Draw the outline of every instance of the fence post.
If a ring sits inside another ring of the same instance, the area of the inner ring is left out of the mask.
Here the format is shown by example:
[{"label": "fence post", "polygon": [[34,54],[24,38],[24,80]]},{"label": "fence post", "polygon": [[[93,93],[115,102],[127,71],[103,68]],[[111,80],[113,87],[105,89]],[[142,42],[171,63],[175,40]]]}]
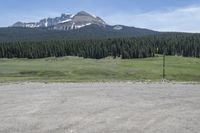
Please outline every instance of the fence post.
[{"label": "fence post", "polygon": [[165,80],[165,75],[166,77],[165,72],[165,52],[163,55],[163,80]]}]

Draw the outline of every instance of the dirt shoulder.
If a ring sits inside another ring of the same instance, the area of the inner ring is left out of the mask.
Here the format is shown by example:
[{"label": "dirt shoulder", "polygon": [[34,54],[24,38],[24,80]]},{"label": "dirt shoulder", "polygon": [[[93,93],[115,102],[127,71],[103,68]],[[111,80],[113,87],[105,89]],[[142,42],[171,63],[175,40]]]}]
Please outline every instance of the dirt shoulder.
[{"label": "dirt shoulder", "polygon": [[190,132],[196,133],[200,131],[200,84],[188,83],[173,83],[159,82],[155,83],[149,82],[123,82],[101,83],[29,83],[26,82],[22,83],[6,83],[0,84],[0,132],[31,133],[47,133],[51,132],[56,133],[61,133],[65,132],[70,133],[100,133],[104,132],[115,133],[126,133],[130,132],[141,133],[192,133]]}]

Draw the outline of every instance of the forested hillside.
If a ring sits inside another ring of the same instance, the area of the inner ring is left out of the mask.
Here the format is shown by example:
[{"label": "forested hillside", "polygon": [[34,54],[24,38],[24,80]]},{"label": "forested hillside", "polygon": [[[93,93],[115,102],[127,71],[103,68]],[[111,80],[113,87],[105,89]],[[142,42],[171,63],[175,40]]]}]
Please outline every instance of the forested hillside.
[{"label": "forested hillside", "polygon": [[131,27],[121,26],[124,28],[120,30],[113,29],[116,27],[112,26],[100,27],[96,25],[89,25],[89,26],[81,28],[81,29],[65,31],[59,30],[54,30],[49,27],[50,28],[17,28],[13,27],[5,28],[0,28],[0,41],[34,41],[53,40],[51,39],[58,40],[80,40],[95,39],[99,39],[128,37],[137,37],[142,36],[159,34],[159,32],[154,31],[146,29]]},{"label": "forested hillside", "polygon": [[123,59],[152,57],[156,54],[161,54],[165,53],[167,55],[176,55],[188,57],[200,57],[200,34],[194,34],[172,33],[165,33],[165,34],[150,36],[142,37],[110,39],[102,39],[94,40],[96,39],[80,40],[69,40],[61,39],[57,40],[33,41],[11,41],[9,42],[5,41],[0,43],[0,58],[15,58],[13,57],[22,58],[43,58],[48,57],[77,56],[87,58],[92,58],[97,59],[104,58],[109,56],[116,57],[120,57]]}]

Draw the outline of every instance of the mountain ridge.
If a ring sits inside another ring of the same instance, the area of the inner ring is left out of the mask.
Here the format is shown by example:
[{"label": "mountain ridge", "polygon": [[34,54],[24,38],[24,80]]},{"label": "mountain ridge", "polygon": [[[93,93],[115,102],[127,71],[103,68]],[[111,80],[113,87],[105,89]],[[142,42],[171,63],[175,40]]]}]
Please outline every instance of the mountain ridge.
[{"label": "mountain ridge", "polygon": [[38,22],[29,22],[31,23],[18,22],[13,25],[9,27],[0,28],[0,41],[13,41],[20,40],[20,41],[24,40],[28,41],[35,40],[65,40],[94,39],[117,38],[138,37],[142,36],[146,36],[160,34],[160,32],[155,31],[148,29],[133,27],[126,26],[122,25],[111,25],[107,24],[104,20],[97,16],[93,15],[90,14],[84,11],[82,11],[75,14],[61,14],[61,16],[60,17],[48,18],[43,19]]},{"label": "mountain ridge", "polygon": [[52,18],[46,18],[42,19],[37,22],[23,22],[19,21],[13,24],[11,27],[17,27],[34,28],[50,28],[56,30],[70,30],[77,29],[93,24],[95,24],[99,26],[103,26],[107,25],[104,20],[99,17],[92,15],[84,11],[81,11],[75,14],[71,14],[67,13],[68,14],[62,13],[61,16]]},{"label": "mountain ridge", "polygon": [[96,25],[90,25],[88,26],[74,30],[50,30],[47,28],[30,28],[16,27],[0,28],[0,41],[17,41],[15,40],[24,41],[46,40],[79,40],[96,39],[115,38],[119,38],[136,37],[160,34],[159,32],[153,31],[147,29],[143,29],[132,27],[127,27],[123,26],[123,29],[119,30],[114,30],[112,29],[116,26],[112,26],[100,27]]}]

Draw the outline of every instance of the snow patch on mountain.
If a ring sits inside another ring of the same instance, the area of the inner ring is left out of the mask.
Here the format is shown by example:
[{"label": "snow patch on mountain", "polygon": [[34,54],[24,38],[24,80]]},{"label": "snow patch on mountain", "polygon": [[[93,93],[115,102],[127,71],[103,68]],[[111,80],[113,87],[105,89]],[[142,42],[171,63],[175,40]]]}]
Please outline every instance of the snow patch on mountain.
[{"label": "snow patch on mountain", "polygon": [[98,17],[92,14],[92,17],[96,18]]},{"label": "snow patch on mountain", "polygon": [[75,28],[76,29],[77,29],[87,26],[91,25],[93,23],[85,23],[87,24],[80,25],[76,25]]},{"label": "snow patch on mountain", "polygon": [[69,17],[72,18],[76,15],[74,14],[73,14]]},{"label": "snow patch on mountain", "polygon": [[45,27],[48,27],[48,23],[46,18]]},{"label": "snow patch on mountain", "polygon": [[68,20],[64,20],[58,23],[65,23],[73,20],[71,19],[66,19]]},{"label": "snow patch on mountain", "polygon": [[71,29],[74,29],[75,24],[74,21],[71,27]]},{"label": "snow patch on mountain", "polygon": [[116,26],[115,25],[113,29],[116,30],[122,30],[123,28],[123,26],[117,25]]}]

